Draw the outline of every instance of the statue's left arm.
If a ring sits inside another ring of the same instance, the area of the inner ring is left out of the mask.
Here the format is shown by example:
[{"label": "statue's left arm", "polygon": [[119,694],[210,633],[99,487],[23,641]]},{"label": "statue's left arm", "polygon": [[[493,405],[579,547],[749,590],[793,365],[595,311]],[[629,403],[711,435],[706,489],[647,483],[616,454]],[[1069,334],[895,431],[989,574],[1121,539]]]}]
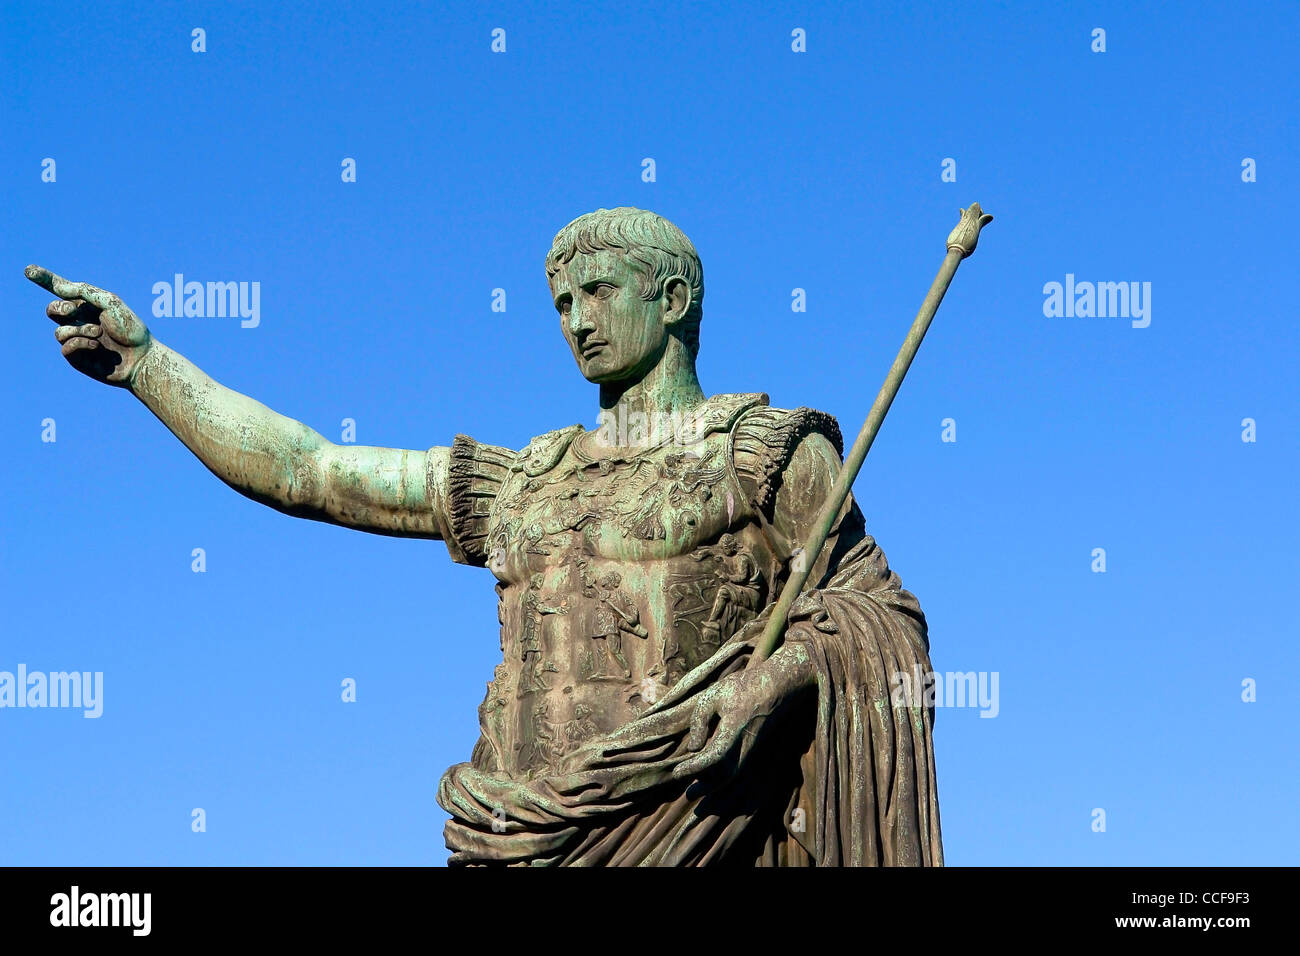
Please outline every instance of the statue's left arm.
[{"label": "statue's left arm", "polygon": [[[790,855],[822,865],[943,865],[933,737],[934,707],[923,697],[901,692],[932,673],[927,625],[915,597],[903,589],[849,497],[809,576],[807,588],[791,607],[782,644],[768,660],[755,663],[751,652],[767,622],[762,615],[734,637],[752,649],[746,664],[706,686],[693,697],[687,746],[696,752],[676,767],[673,775],[690,779],[714,767],[727,767],[727,779],[767,779],[798,764],[799,784],[783,811],[801,813],[807,832],[787,831],[778,841]],[[809,435],[791,457],[771,511],[768,531],[774,539],[804,540],[839,468],[838,455],[823,437]],[[767,759],[758,755],[760,741],[771,741]],[[774,752],[791,764],[765,764]]]},{"label": "statue's left arm", "polygon": [[[788,640],[764,662],[754,663],[701,694],[693,716],[688,747],[702,752],[677,767],[677,776],[692,776],[718,761],[738,742],[745,746],[747,728],[755,721],[770,715],[783,703],[815,686],[817,672],[805,640]],[[839,454],[829,440],[819,432],[811,432],[799,441],[785,466],[773,480],[774,491],[769,531],[778,552],[791,561],[798,561],[800,543],[806,539],[835,480],[840,464]],[[851,497],[846,502],[808,579],[810,589],[823,579],[840,555],[863,537],[861,517]],[[718,724],[715,733],[709,732],[715,716]],[[811,626],[801,622],[794,627],[807,629]]]}]

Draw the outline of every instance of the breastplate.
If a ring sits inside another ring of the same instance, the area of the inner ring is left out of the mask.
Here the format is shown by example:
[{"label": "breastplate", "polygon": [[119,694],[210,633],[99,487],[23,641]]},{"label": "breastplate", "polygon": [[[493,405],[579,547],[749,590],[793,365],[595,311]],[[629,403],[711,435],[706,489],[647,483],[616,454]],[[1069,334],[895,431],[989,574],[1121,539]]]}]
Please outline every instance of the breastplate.
[{"label": "breastplate", "polygon": [[517,778],[556,771],[563,756],[591,737],[612,731],[645,710],[686,672],[703,661],[765,606],[779,565],[759,524],[751,517],[732,465],[729,433],[720,430],[689,445],[670,445],[607,457],[590,456],[572,434],[550,461],[514,467],[499,492],[488,523],[488,566],[497,577],[503,658],[480,711],[484,742],[495,752],[498,768]]}]

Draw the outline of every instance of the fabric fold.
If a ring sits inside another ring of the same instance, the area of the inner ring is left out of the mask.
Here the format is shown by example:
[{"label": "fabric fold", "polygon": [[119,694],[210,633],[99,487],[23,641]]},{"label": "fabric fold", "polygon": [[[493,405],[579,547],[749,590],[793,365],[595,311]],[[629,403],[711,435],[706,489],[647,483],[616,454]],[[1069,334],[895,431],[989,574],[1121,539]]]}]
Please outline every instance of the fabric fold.
[{"label": "fabric fold", "polygon": [[930,670],[925,619],[914,596],[904,590],[873,539],[867,535],[844,555],[822,588],[804,593],[791,610],[786,640],[804,645],[815,667],[816,686],[749,727],[755,741],[738,768],[729,760],[691,781],[673,779],[673,768],[695,754],[686,747],[691,715],[701,693],[747,665],[771,607],[681,680],[640,717],[566,755],[560,773],[525,781],[510,780],[463,762],[449,769],[439,785],[438,802],[452,817],[445,830],[451,865],[550,865],[935,866],[943,863],[933,747],[934,708],[891,693],[900,681]]}]

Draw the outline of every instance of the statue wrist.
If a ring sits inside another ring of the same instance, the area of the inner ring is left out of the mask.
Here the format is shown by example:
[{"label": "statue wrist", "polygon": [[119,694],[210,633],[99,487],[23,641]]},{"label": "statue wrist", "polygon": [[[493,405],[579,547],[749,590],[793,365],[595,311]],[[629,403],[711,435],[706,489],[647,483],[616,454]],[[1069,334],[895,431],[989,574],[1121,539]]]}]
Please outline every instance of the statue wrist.
[{"label": "statue wrist", "polygon": [[778,675],[783,689],[789,694],[814,686],[816,682],[816,672],[809,649],[800,641],[786,641],[766,662]]},{"label": "statue wrist", "polygon": [[152,366],[161,360],[160,350],[165,348],[151,337],[144,345],[139,347],[142,351],[140,358],[136,361],[125,384],[136,397],[143,399],[140,388],[141,384],[141,377],[147,366]]}]

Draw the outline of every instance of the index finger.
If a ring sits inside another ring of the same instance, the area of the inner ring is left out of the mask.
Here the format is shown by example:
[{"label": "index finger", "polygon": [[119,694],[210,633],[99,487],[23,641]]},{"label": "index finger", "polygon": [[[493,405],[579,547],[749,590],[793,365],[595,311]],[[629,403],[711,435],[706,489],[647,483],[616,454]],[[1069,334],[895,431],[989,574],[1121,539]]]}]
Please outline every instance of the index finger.
[{"label": "index finger", "polygon": [[68,281],[47,269],[34,264],[26,267],[25,274],[27,278],[64,300],[81,299],[102,310],[113,306],[115,297],[110,293],[85,283]]}]

